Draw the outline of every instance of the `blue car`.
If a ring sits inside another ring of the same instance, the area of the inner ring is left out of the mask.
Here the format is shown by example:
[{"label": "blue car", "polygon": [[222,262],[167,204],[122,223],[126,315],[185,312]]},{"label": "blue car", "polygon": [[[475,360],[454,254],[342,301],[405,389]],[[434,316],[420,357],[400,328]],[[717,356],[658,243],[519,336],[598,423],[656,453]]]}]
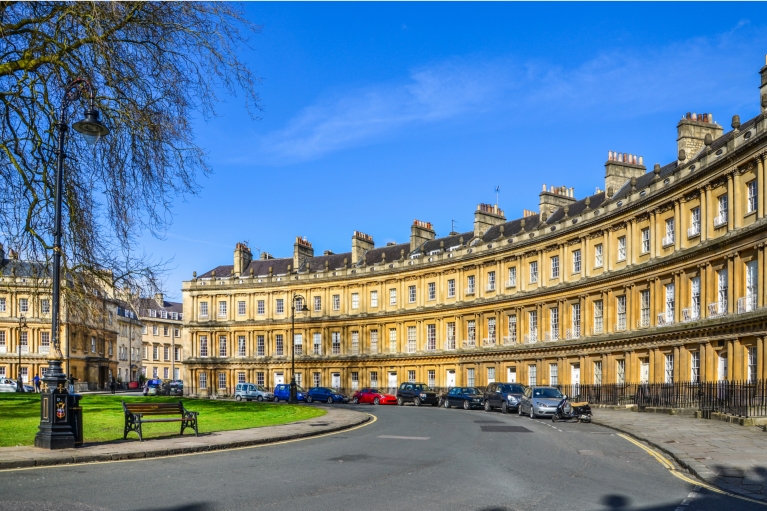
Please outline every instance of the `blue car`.
[{"label": "blue car", "polygon": [[[284,401],[288,401],[290,397],[290,384],[280,384],[275,387],[274,392],[274,402]],[[306,400],[305,392],[303,388],[297,385],[297,398],[299,402]]]},{"label": "blue car", "polygon": [[350,398],[332,389],[324,387],[316,387],[311,389],[307,392],[306,399],[308,403],[315,401],[331,403],[348,403]]}]

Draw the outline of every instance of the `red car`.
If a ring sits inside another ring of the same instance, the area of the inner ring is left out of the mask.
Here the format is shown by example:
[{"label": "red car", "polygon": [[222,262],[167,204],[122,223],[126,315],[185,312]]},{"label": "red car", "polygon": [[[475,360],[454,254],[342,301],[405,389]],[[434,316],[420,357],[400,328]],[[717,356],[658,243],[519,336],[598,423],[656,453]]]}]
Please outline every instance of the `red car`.
[{"label": "red car", "polygon": [[353,404],[367,403],[377,405],[397,405],[397,400],[395,396],[384,392],[375,388],[362,388],[353,395],[352,400]]}]

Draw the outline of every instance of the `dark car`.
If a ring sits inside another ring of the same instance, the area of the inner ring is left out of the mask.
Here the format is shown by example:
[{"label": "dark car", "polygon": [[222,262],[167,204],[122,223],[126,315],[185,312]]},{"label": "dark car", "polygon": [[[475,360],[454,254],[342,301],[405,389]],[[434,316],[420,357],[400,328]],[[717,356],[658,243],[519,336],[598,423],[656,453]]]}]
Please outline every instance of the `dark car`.
[{"label": "dark car", "polygon": [[164,380],[164,386],[166,395],[175,396],[183,396],[183,380]]},{"label": "dark car", "polygon": [[490,411],[495,408],[500,408],[502,413],[506,413],[518,410],[519,404],[526,389],[525,385],[517,383],[507,383],[495,382],[488,385],[483,395],[485,411]]},{"label": "dark car", "polygon": [[402,383],[396,392],[397,404],[401,406],[408,402],[412,402],[415,406],[419,406],[422,404],[429,404],[436,407],[439,403],[439,398],[436,392],[430,389],[426,384],[420,383]]},{"label": "dark car", "polygon": [[306,394],[306,401],[309,403],[315,401],[331,403],[348,403],[350,399],[346,396],[333,389],[324,387],[315,387],[308,390]]},{"label": "dark car", "polygon": [[452,387],[442,398],[442,406],[449,408],[453,406],[460,406],[467,410],[482,407],[483,403],[483,396],[480,390],[474,387]]}]

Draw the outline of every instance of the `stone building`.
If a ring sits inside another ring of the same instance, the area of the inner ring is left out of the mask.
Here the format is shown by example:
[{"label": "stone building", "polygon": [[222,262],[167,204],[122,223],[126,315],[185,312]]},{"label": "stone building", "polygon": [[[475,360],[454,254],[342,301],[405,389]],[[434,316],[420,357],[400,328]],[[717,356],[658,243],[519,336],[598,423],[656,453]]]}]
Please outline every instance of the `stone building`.
[{"label": "stone building", "polygon": [[139,319],[142,325],[142,333],[141,372],[147,378],[174,379],[182,379],[183,375],[182,366],[183,355],[181,342],[183,313],[181,303],[165,301],[162,294],[157,294],[151,298],[145,298],[138,300]]},{"label": "stone building", "polygon": [[[9,250],[8,259],[3,248],[0,244],[0,378],[7,377],[16,380],[20,372],[23,381],[31,382],[35,374],[42,375],[47,368],[47,358],[51,349],[51,279],[44,264],[21,260]],[[60,343],[64,361],[63,369],[78,379],[76,390],[103,389],[116,373],[118,361],[115,348],[117,339],[116,302],[104,293],[95,294],[88,299],[87,311],[68,300],[67,285],[62,284],[61,326]]]},{"label": "stone building", "polygon": [[116,317],[118,326],[117,349],[118,355],[117,382],[123,382],[138,381],[139,374],[141,374],[141,357],[144,327],[131,301],[121,301],[117,304]]},{"label": "stone building", "polygon": [[234,384],[244,380],[272,386],[290,379],[291,304],[297,303],[295,321],[296,379],[306,386],[329,385],[353,389],[364,386],[392,387],[411,379],[438,386],[482,385],[495,380],[542,384],[703,381],[764,379],[767,375],[765,284],[767,112],[767,66],[761,69],[760,114],[742,124],[735,115],[727,132],[708,114],[685,114],[677,125],[677,159],[647,171],[643,158],[610,150],[597,193],[577,199],[573,188],[544,186],[538,208],[510,221],[497,205],[478,205],[473,230],[438,238],[430,222],[413,221],[409,242],[376,247],[372,236],[355,231],[349,253],[315,255],[311,242],[296,237],[292,257],[274,258],[265,252],[255,261],[246,245],[236,245],[233,264],[219,266],[183,283],[185,385],[190,394],[232,393]]}]

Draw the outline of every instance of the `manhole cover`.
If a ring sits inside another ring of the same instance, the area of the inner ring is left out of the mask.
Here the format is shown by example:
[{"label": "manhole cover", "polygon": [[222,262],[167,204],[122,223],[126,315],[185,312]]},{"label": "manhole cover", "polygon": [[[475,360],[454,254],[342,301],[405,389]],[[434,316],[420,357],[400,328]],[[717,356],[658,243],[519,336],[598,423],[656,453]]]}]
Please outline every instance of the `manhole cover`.
[{"label": "manhole cover", "polygon": [[522,433],[527,432],[533,432],[525,427],[519,426],[481,426],[482,432],[518,432]]}]

